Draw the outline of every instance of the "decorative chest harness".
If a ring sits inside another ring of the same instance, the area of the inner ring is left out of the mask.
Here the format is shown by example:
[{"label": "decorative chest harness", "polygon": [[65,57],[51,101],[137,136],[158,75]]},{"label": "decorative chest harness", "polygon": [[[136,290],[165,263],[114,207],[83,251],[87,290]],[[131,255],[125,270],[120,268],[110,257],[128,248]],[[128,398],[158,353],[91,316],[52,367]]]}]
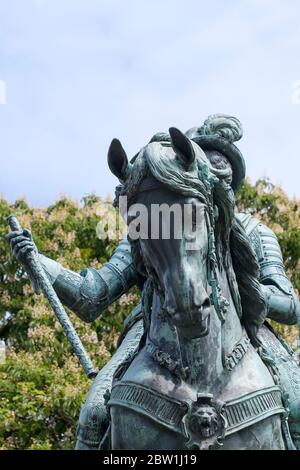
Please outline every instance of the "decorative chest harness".
[{"label": "decorative chest harness", "polygon": [[127,382],[117,382],[112,389],[111,395],[107,406],[116,405],[129,408],[168,428],[184,437],[188,448],[209,449],[216,446],[220,446],[225,437],[230,435],[273,415],[280,414],[285,418],[285,409],[282,403],[280,387],[275,386],[251,393],[225,403],[218,400],[214,400],[212,395],[198,394],[196,401],[187,400],[183,401],[176,400],[155,390],[136,383]]}]

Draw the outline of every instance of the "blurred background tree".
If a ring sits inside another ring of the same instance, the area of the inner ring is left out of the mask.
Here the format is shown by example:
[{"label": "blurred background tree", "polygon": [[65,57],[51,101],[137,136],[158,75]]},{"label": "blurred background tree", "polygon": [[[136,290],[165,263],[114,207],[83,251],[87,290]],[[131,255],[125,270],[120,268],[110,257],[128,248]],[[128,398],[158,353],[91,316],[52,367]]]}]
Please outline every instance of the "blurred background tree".
[{"label": "blurred background tree", "polygon": [[[40,252],[60,262],[67,268],[78,271],[88,266],[99,268],[110,257],[118,242],[96,238],[96,227],[99,221],[114,217],[114,210],[111,205],[94,195],[83,197],[81,204],[64,197],[48,208],[32,208],[23,200],[18,200],[12,205],[0,198],[0,340],[5,341],[5,359],[0,365],[0,449],[69,449],[74,447],[76,425],[80,409],[90,384],[74,356],[58,322],[43,295],[35,295],[23,270],[10,255],[9,248],[3,237],[8,231],[7,218],[10,213],[16,214],[23,227],[31,230]],[[237,197],[238,210],[250,212],[269,226],[278,236],[287,270],[296,288],[300,289],[299,261],[300,255],[300,229],[299,201],[288,197],[283,191],[266,180],[260,180],[253,186],[247,180]],[[124,319],[139,299],[139,292],[134,288],[112,305],[92,324],[85,324],[69,311],[70,317],[94,363],[99,369],[107,362],[114,350]],[[275,326],[293,346],[297,333],[296,327]]]},{"label": "blurred background tree", "polygon": [[[73,448],[74,444],[75,430],[80,408],[91,382],[87,379],[73,354],[57,320],[43,295],[35,295],[23,270],[12,256],[3,236],[8,232],[7,217],[10,213],[16,214],[22,226],[30,229],[40,252],[62,263],[65,267],[78,272],[89,265],[98,269],[112,254],[117,245],[118,241],[100,240],[96,235],[96,227],[99,221],[114,217],[115,213],[112,205],[101,201],[98,197],[92,195],[83,198],[82,205],[64,197],[47,209],[31,208],[23,199],[10,206],[4,199],[0,200],[0,338],[6,342],[5,360],[0,366],[0,449],[64,449]],[[116,342],[124,319],[138,301],[137,289],[130,292],[107,309],[99,319],[91,324],[86,324],[69,311],[71,319],[95,365],[100,369],[108,360],[116,347]]]}]

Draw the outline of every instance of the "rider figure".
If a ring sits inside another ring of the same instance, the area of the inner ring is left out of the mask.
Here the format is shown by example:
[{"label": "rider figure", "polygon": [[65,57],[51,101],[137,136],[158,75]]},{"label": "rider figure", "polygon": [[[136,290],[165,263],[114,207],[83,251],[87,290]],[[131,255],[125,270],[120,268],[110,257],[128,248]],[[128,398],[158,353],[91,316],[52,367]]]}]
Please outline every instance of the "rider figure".
[{"label": "rider figure", "polygon": [[[129,242],[123,239],[109,261],[99,270],[87,268],[79,274],[68,270],[55,261],[39,254],[41,263],[62,303],[73,311],[85,322],[91,322],[97,318],[105,308],[136,284],[141,285],[144,280],[138,275],[132,260]],[[267,227],[249,214],[241,213],[236,215],[249,237],[260,266],[260,280],[267,304],[265,316],[281,323],[291,325],[299,322],[300,312],[299,303],[291,283],[285,273],[281,251],[275,234]],[[108,426],[108,418],[105,403],[105,391],[110,390],[114,373],[122,364],[126,365],[136,350],[143,333],[143,328],[141,304],[138,304],[126,320],[117,351],[109,362],[99,373],[92,386],[80,414],[77,432],[77,449],[98,449]],[[245,176],[245,166],[243,157],[233,142],[242,138],[242,127],[237,118],[219,114],[209,116],[201,128],[191,128],[186,134],[190,139],[195,141],[205,152],[212,165],[220,169],[230,166],[232,170],[231,186],[236,192],[243,183]],[[300,449],[300,414],[298,410],[300,401],[300,386],[291,389],[290,381],[278,359],[280,377],[293,400],[290,419],[291,433],[296,446]],[[9,236],[12,248],[18,259],[22,264],[22,249],[26,240],[33,250],[37,250],[29,232],[25,231],[23,237],[13,231]],[[287,354],[285,346],[280,345],[275,348],[278,357]],[[230,136],[225,130],[230,122],[231,130]],[[159,140],[159,133],[152,140]],[[297,376],[300,381],[300,369]]]}]

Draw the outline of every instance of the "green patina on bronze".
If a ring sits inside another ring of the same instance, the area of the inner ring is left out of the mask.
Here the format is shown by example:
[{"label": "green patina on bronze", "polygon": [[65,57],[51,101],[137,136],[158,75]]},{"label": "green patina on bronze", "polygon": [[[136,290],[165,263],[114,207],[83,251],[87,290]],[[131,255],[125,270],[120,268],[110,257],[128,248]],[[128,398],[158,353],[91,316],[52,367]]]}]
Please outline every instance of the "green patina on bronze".
[{"label": "green patina on bronze", "polygon": [[[242,127],[236,118],[218,114],[209,117],[202,127],[189,130],[186,135],[172,127],[168,133],[159,133],[129,162],[120,141],[114,139],[109,150],[108,161],[110,169],[120,180],[116,200],[122,195],[127,195],[130,203],[139,202],[149,207],[153,204],[184,204],[188,201],[201,206],[204,216],[201,220],[201,246],[199,252],[187,253],[183,240],[123,240],[109,262],[100,270],[88,269],[79,274],[68,271],[54,261],[38,254],[39,259],[60,300],[86,321],[94,321],[103,309],[135,284],[141,285],[142,301],[128,318],[116,353],[94,380],[79,419],[77,449],[115,448],[122,449],[185,449],[189,448],[210,449],[271,449],[300,448],[300,371],[292,353],[265,323],[266,316],[290,325],[299,321],[299,303],[284,270],[280,249],[275,236],[267,227],[246,214],[234,214],[234,191],[240,187],[245,176],[245,161],[234,143],[242,137]],[[26,253],[36,249],[31,236],[11,233],[9,239],[20,262],[26,265]]]}]

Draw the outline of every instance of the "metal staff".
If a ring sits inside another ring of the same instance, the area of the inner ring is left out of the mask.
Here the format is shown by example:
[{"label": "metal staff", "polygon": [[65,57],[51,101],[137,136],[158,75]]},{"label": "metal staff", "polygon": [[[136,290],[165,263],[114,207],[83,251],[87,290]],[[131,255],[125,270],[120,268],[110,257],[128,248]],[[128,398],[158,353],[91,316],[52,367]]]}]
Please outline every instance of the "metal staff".
[{"label": "metal staff", "polygon": [[[66,335],[68,340],[72,347],[73,351],[78,358],[85,372],[89,378],[93,378],[97,375],[97,371],[94,367],[80,339],[62,305],[39,260],[37,255],[32,251],[27,254],[27,263],[35,279],[47,298],[52,308]],[[8,222],[12,231],[22,231],[22,227],[14,215],[10,215],[8,218]]]}]

